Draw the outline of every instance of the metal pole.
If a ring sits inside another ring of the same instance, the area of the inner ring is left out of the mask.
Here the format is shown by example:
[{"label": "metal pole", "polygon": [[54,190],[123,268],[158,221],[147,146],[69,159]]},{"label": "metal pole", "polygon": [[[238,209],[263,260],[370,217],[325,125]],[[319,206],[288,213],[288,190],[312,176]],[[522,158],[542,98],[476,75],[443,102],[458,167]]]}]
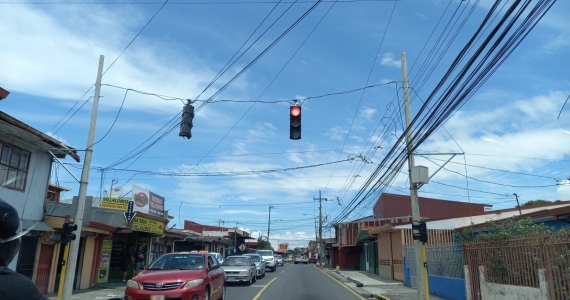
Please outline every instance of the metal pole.
[{"label": "metal pole", "polygon": [[103,65],[104,63],[104,56],[100,55],[97,77],[95,85],[95,92],[93,100],[92,110],[89,130],[87,142],[87,146],[80,184],[78,202],[74,218],[74,221],[77,226],[77,238],[71,241],[70,245],[67,270],[65,276],[65,280],[63,290],[63,300],[70,300],[72,293],[74,281],[82,227],[83,223],[83,218],[88,182],[94,137],[95,133],[97,114],[100,92]]},{"label": "metal pole", "polygon": [[268,246],[267,244],[268,248],[270,243],[269,242],[270,226],[270,222],[271,208],[274,207],[270,205],[269,208],[269,214],[268,227],[267,242]]},{"label": "metal pole", "polygon": [[237,226],[238,222],[236,222],[236,224],[234,234],[234,254],[233,252],[234,256],[237,252]]},{"label": "metal pole", "polygon": [[[404,95],[405,116],[407,131],[406,137],[408,156],[409,177],[410,183],[411,204],[412,212],[412,217],[414,221],[418,221],[421,219],[420,214],[417,185],[412,183],[411,178],[411,171],[415,164],[413,150],[412,131],[410,126],[411,122],[410,111],[408,84],[406,61],[406,56],[404,51],[401,54],[402,71]],[[416,284],[419,294],[419,300],[429,299],[429,293],[426,294],[425,289],[427,289],[427,278],[424,278],[424,268],[422,252],[422,245],[420,241],[415,240],[414,244],[416,267]]]},{"label": "metal pole", "polygon": [[319,189],[319,200],[320,198],[319,205],[319,242],[318,246],[319,260],[319,265],[322,269],[323,262],[322,261],[322,203],[321,192]]},{"label": "metal pole", "polygon": [[519,215],[522,215],[522,213],[518,198],[518,195],[515,193],[512,194],[516,197],[517,205],[519,211]]},{"label": "metal pole", "polygon": [[[60,274],[60,278],[65,278],[66,271],[68,259],[69,249],[69,243],[67,243],[64,247],[64,256],[63,261],[64,259],[64,263],[62,266]],[[60,281],[58,291],[58,298],[56,299],[61,300],[62,298],[63,290],[63,286],[64,280],[59,279],[61,280]]]}]

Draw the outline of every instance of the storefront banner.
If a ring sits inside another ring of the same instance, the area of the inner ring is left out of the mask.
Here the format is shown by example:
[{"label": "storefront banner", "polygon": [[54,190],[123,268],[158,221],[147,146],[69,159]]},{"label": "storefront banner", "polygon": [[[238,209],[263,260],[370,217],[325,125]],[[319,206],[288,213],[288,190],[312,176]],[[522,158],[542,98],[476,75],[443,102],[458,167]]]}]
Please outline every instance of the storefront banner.
[{"label": "storefront banner", "polygon": [[128,207],[128,203],[131,199],[127,197],[103,197],[101,204],[101,208],[104,208],[117,210],[126,211]]},{"label": "storefront banner", "polygon": [[112,240],[109,238],[105,238],[102,243],[101,258],[100,257],[98,282],[107,282],[109,273],[112,247]]},{"label": "storefront banner", "polygon": [[134,206],[134,211],[137,211],[149,214],[149,191],[139,187],[135,185],[133,185],[132,190],[132,197],[135,205]]},{"label": "storefront banner", "polygon": [[162,222],[137,216],[133,221],[132,224],[132,230],[135,231],[145,232],[157,234],[163,234],[164,232],[164,222]]},{"label": "storefront banner", "polygon": [[149,213],[160,217],[164,217],[164,197],[162,197],[153,193],[154,192],[149,192],[150,197],[150,202]]}]

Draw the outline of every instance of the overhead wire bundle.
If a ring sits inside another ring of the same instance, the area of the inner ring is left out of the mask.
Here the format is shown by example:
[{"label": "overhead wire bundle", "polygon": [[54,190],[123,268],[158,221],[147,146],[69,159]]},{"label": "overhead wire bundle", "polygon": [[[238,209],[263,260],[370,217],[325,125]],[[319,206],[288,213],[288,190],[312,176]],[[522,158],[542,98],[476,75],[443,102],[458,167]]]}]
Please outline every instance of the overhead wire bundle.
[{"label": "overhead wire bundle", "polygon": [[[540,0],[531,8],[531,0],[518,0],[514,2],[495,25],[488,35],[482,37],[483,29],[490,25],[490,21],[501,3],[500,0],[495,2],[478,28],[471,38],[459,53],[445,74],[433,90],[407,128],[401,135],[379,165],[351,200],[337,216],[326,225],[328,226],[345,221],[355,217],[354,212],[364,206],[369,207],[387,187],[391,184],[406,162],[408,157],[408,151],[413,152],[424,142],[455,112],[464,105],[501,65],[532,30],[556,1],[552,0]],[[405,137],[411,129],[413,149],[406,149]],[[460,62],[467,58],[470,49],[477,49],[461,67]],[[478,46],[475,42],[484,37],[482,41]]]}]

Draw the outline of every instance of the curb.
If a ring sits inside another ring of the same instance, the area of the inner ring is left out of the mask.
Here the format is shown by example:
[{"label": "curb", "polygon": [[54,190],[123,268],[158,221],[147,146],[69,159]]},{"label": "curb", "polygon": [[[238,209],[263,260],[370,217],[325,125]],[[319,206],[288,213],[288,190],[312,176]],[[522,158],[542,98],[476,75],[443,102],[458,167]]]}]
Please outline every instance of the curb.
[{"label": "curb", "polygon": [[384,300],[391,300],[391,299],[383,295],[377,294],[373,296],[375,297],[373,298]]},{"label": "curb", "polygon": [[362,287],[364,286],[363,283],[360,282],[349,277],[345,277],[349,280],[355,283],[357,287]]}]

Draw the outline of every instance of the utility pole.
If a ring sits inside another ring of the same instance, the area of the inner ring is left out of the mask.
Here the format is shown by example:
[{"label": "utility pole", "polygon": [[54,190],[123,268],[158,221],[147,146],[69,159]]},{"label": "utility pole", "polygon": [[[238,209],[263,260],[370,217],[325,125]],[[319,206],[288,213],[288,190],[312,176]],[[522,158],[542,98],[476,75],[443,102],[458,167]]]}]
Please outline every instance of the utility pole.
[{"label": "utility pole", "polygon": [[314,200],[318,200],[319,202],[319,238],[317,242],[318,242],[319,258],[319,265],[322,269],[323,264],[322,257],[323,259],[323,254],[322,235],[322,201],[328,201],[327,197],[326,199],[321,197],[321,192],[319,189],[319,198],[314,198]]},{"label": "utility pole", "polygon": [[85,204],[88,182],[91,161],[93,149],[93,145],[95,132],[99,98],[104,60],[104,56],[100,55],[98,70],[95,86],[95,91],[93,100],[92,111],[88,135],[87,144],[79,191],[78,202],[74,218],[74,221],[77,226],[78,237],[70,242],[69,255],[67,259],[67,268],[64,280],[63,293],[62,295],[64,300],[70,300],[72,293],[74,281],[82,227]]},{"label": "utility pole", "polygon": [[[404,95],[405,116],[407,131],[406,137],[408,157],[409,176],[410,186],[411,201],[412,217],[414,222],[421,221],[418,196],[418,188],[416,184],[412,183],[411,171],[415,164],[413,150],[412,131],[410,125],[411,121],[407,72],[405,51],[401,55],[402,71]],[[414,240],[414,244],[416,267],[416,284],[419,294],[419,299],[421,300],[425,299],[429,300],[429,293],[427,281],[427,266],[425,263],[423,256],[423,251],[425,251],[425,246],[420,241]]]},{"label": "utility pole", "polygon": [[271,208],[275,207],[271,205],[269,207],[269,214],[268,227],[267,240],[268,246],[267,244],[268,248],[270,243],[269,242],[270,226],[270,220],[271,212]]},{"label": "utility pole", "polygon": [[233,254],[235,255],[237,251],[237,228],[238,228],[237,226],[238,222],[236,222],[236,224],[234,234],[234,252]]}]

